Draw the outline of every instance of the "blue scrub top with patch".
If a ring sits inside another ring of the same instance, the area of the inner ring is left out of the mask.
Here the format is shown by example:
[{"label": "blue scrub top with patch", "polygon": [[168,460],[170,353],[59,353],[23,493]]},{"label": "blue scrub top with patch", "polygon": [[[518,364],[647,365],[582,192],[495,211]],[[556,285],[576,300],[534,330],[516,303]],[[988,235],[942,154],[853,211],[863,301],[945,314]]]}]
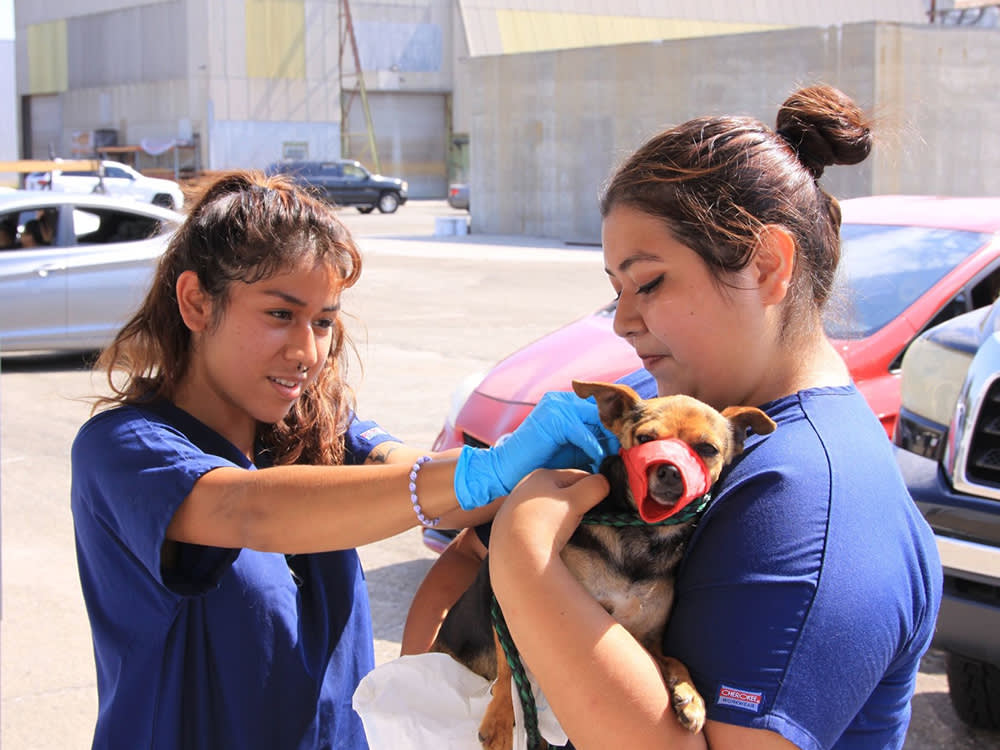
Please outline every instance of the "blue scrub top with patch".
[{"label": "blue scrub top with patch", "polygon": [[[160,567],[166,527],[198,478],[216,467],[256,468],[229,441],[167,401],[150,405],[118,407],[94,416],[81,428],[73,445],[71,501],[81,583],[91,625],[97,669],[99,708],[93,748],[215,749],[222,748],[328,748],[359,750],[367,748],[363,727],[350,702],[358,682],[374,665],[372,628],[366,586],[355,549],[297,556],[180,543],[168,575]],[[398,440],[371,422],[352,420],[347,436],[347,463],[361,463],[376,444]]]},{"label": "blue scrub top with patch", "polygon": [[883,428],[855,386],[808,389],[762,406],[779,427],[771,435],[749,437],[744,452],[718,482],[712,504],[699,522],[678,575],[675,606],[665,635],[664,652],[685,662],[706,701],[709,719],[777,732],[800,747],[885,750],[903,747],[920,660],[931,643],[942,592],[942,570],[933,535],[911,498],[900,475]]}]

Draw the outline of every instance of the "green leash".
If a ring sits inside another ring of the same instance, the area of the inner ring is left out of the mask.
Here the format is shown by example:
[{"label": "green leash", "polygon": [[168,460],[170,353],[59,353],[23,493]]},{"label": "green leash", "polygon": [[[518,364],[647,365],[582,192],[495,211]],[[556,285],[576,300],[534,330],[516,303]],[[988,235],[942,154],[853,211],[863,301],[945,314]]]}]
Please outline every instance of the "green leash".
[{"label": "green leash", "polygon": [[494,595],[491,602],[491,614],[495,630],[504,653],[511,670],[513,681],[522,705],[528,750],[535,750],[540,746],[541,738],[538,726],[537,708],[528,678],[516,648],[511,638],[504,619],[503,614]]},{"label": "green leash", "polygon": [[[541,739],[538,723],[537,708],[527,675],[511,637],[501,609],[494,595],[491,601],[491,615],[498,639],[511,670],[513,681],[522,705],[528,750],[536,750],[540,747]],[[600,525],[620,527],[650,525],[655,526],[674,525],[687,522],[699,516],[707,507],[711,500],[709,493],[692,502],[678,513],[663,520],[649,525],[634,513],[587,513],[580,523],[588,525]]]},{"label": "green leash", "polygon": [[707,507],[711,500],[711,495],[708,493],[694,500],[674,515],[657,522],[649,523],[643,521],[636,513],[618,513],[614,514],[602,513],[586,513],[580,524],[587,525],[602,525],[619,527],[638,526],[657,526],[674,525],[690,521],[698,517]]}]

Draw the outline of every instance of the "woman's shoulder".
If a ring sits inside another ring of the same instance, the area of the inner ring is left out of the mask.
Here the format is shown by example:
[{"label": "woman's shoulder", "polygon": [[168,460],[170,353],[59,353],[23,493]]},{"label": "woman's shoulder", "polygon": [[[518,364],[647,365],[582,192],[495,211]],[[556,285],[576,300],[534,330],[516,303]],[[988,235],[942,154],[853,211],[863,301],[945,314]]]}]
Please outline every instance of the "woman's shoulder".
[{"label": "woman's shoulder", "polygon": [[764,405],[764,409],[777,425],[773,433],[765,436],[749,436],[744,451],[732,464],[727,484],[730,488],[751,485],[758,493],[767,485],[788,489],[806,484],[814,488],[830,485],[834,476],[849,474],[866,478],[877,485],[891,480],[895,489],[896,466],[885,430],[860,393],[853,385],[807,389]]},{"label": "woman's shoulder", "polygon": [[793,423],[800,420],[819,421],[819,426],[825,427],[829,416],[837,413],[852,415],[859,411],[871,411],[857,387],[851,383],[846,385],[814,387],[801,390],[763,405],[760,407],[778,423]]},{"label": "woman's shoulder", "polygon": [[780,434],[784,426],[785,437],[800,440],[806,439],[806,434],[814,435],[818,444],[825,447],[825,452],[833,451],[835,455],[842,453],[852,455],[860,451],[875,450],[880,460],[891,458],[890,446],[885,429],[859,390],[853,385],[806,389],[776,403],[775,410],[766,409],[779,426],[775,432]]},{"label": "woman's shoulder", "polygon": [[120,404],[94,413],[80,428],[77,433],[76,442],[86,439],[92,439],[97,436],[110,437],[124,429],[133,429],[136,425],[148,423],[151,414],[131,404]]},{"label": "woman's shoulder", "polygon": [[[853,385],[821,387],[806,389],[766,404],[762,408],[777,424],[775,431],[763,439],[774,449],[790,450],[793,446],[797,455],[802,456],[812,448],[825,455],[833,451],[833,458],[842,453],[854,453],[857,446],[873,446],[878,449],[889,449],[885,429],[858,389]],[[889,452],[879,451],[887,456]]]},{"label": "woman's shoulder", "polygon": [[178,453],[197,452],[190,429],[186,429],[176,418],[172,418],[170,409],[177,410],[171,405],[157,407],[143,404],[121,404],[98,412],[90,417],[80,428],[73,442],[73,452],[74,460],[86,455],[92,460],[102,460],[101,456],[110,457],[119,456],[123,452],[163,452]]}]

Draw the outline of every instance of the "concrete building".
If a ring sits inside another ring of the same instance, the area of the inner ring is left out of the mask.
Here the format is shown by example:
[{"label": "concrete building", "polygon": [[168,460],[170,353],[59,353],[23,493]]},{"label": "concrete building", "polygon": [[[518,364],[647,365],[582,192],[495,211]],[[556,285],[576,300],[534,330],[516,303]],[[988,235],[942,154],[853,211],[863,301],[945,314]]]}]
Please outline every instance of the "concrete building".
[{"label": "concrete building", "polygon": [[[18,105],[24,157],[70,156],[103,147],[120,148],[142,168],[199,167],[209,169],[262,166],[285,157],[333,158],[347,155],[409,181],[413,197],[442,197],[450,178],[465,174],[471,142],[477,139],[469,99],[489,94],[482,88],[484,69],[466,63],[483,58],[652,40],[683,40],[873,20],[926,23],[931,6],[954,7],[952,0],[846,0],[829,6],[792,0],[758,0],[752,4],[714,0],[423,0],[48,0],[15,0]],[[521,81],[495,80],[491,95],[499,99]]]},{"label": "concrete building", "polygon": [[963,195],[1000,195],[1000,103],[995,90],[1000,70],[1000,33],[994,28],[866,22],[579,49],[469,59],[470,97],[472,232],[522,234],[589,243],[599,242],[598,194],[615,165],[654,132],[697,116],[716,114],[751,115],[772,126],[781,103],[799,85],[822,82],[838,86],[876,117],[876,144],[871,157],[860,165],[827,169],[822,185],[838,198],[893,193],[929,193]]}]

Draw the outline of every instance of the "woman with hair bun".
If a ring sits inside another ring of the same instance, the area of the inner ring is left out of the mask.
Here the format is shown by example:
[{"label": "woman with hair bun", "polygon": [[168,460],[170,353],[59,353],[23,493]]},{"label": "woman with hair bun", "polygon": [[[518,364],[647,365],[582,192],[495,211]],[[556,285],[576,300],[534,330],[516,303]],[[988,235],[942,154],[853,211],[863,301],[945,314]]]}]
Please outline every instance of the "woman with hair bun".
[{"label": "woman with hair bun", "polygon": [[843,93],[826,85],[797,90],[780,108],[775,129],[745,117],[702,117],[661,132],[636,150],[611,177],[601,201],[605,271],[619,298],[613,329],[632,344],[654,383],[643,395],[686,393],[719,408],[746,404],[764,409],[779,427],[769,436],[749,436],[744,454],[724,474],[687,550],[662,651],[686,663],[707,706],[704,733],[691,735],[676,721],[658,665],[573,579],[557,554],[582,517],[608,490],[604,478],[570,470],[536,472],[514,490],[494,519],[489,550],[491,579],[514,641],[575,748],[902,748],[919,664],[931,641],[941,596],[942,572],[932,533],[907,493],[882,427],[852,382],[846,366],[823,334],[822,318],[840,258],[838,203],[818,183],[827,165],[859,163],[868,156],[873,138],[863,111]]}]

